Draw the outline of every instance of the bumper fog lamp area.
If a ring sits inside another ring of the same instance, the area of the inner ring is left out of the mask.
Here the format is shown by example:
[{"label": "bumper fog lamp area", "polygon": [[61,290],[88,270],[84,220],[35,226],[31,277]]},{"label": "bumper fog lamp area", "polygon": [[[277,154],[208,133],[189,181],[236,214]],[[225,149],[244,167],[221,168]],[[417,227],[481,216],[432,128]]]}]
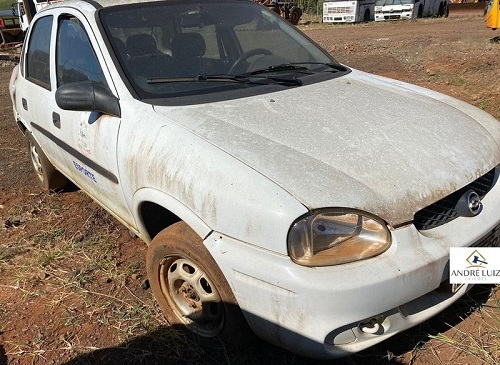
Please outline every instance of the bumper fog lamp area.
[{"label": "bumper fog lamp area", "polygon": [[385,319],[383,316],[377,316],[379,317],[374,317],[364,321],[360,322],[358,326],[359,331],[366,334],[372,334],[372,335],[384,333],[384,329],[383,325],[382,325]]},{"label": "bumper fog lamp area", "polygon": [[316,212],[301,218],[292,225],[288,237],[288,247],[289,255],[296,264],[307,266],[328,266],[341,264],[369,258],[381,254],[389,248],[391,243],[391,236],[384,222],[378,218],[367,213],[345,209],[332,209],[332,210]]},{"label": "bumper fog lamp area", "polygon": [[378,315],[362,321],[357,324],[355,323],[344,326],[328,334],[325,340],[326,344],[337,346],[349,345],[357,341],[362,341],[382,335],[386,334],[391,328],[390,319],[384,315]]}]

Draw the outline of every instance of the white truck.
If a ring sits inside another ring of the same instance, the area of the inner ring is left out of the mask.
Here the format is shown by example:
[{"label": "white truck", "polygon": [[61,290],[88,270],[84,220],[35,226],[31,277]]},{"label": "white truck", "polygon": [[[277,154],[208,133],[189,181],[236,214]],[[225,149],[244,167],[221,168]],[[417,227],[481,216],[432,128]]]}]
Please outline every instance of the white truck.
[{"label": "white truck", "polygon": [[375,6],[375,21],[399,20],[406,19],[412,19],[435,16],[440,17],[446,17],[448,14],[448,6],[449,0],[377,0]]},{"label": "white truck", "polygon": [[353,0],[349,1],[329,1],[323,3],[323,23],[346,23],[365,22],[374,20],[374,14],[375,0]]},{"label": "white truck", "polygon": [[58,2],[60,0],[17,0],[17,2],[12,5],[14,13],[19,19],[21,30],[24,32],[26,32],[32,19],[38,11],[51,4]]}]

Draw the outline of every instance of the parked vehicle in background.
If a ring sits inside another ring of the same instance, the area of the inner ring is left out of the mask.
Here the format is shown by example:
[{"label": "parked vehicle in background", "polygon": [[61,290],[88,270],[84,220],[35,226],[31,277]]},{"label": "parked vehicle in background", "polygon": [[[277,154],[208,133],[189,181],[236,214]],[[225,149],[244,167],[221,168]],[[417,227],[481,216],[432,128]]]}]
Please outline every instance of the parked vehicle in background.
[{"label": "parked vehicle in background", "polygon": [[448,6],[449,0],[377,0],[375,6],[375,21],[399,20],[406,19],[412,19],[435,16],[444,17],[448,16]]},{"label": "parked vehicle in background", "polygon": [[484,0],[450,0],[449,3],[452,4],[464,4],[479,3],[483,3],[486,1]]},{"label": "parked vehicle in background", "polygon": [[490,0],[485,10],[485,16],[486,26],[495,30],[500,27],[500,0]]},{"label": "parked vehicle in background", "polygon": [[20,27],[19,19],[11,14],[9,15],[2,14],[0,17],[0,26],[1,36],[0,43],[11,43],[17,41],[22,41],[23,37],[23,33]]},{"label": "parked vehicle in background", "polygon": [[328,1],[323,3],[323,23],[346,23],[365,22],[374,20],[374,14],[375,0],[361,0],[341,1],[337,1]]},{"label": "parked vehicle in background", "polygon": [[297,25],[301,17],[303,12],[301,8],[297,6],[296,0],[253,0],[265,6],[269,9],[280,15],[284,19],[295,25]]},{"label": "parked vehicle in background", "polygon": [[14,14],[19,20],[20,27],[24,35],[27,30],[32,19],[38,11],[51,4],[58,2],[58,0],[17,0],[17,2],[12,5]]}]

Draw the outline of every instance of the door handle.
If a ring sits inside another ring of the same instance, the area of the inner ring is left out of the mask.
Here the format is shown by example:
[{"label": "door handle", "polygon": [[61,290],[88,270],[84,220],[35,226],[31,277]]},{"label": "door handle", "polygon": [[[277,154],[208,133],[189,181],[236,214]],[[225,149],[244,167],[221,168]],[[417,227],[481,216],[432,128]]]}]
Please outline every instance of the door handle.
[{"label": "door handle", "polygon": [[24,98],[22,98],[22,105],[24,109],[24,110],[28,111],[28,107],[27,100]]},{"label": "door handle", "polygon": [[61,127],[60,115],[58,113],[54,112],[52,114],[53,123],[56,128],[60,129]]}]

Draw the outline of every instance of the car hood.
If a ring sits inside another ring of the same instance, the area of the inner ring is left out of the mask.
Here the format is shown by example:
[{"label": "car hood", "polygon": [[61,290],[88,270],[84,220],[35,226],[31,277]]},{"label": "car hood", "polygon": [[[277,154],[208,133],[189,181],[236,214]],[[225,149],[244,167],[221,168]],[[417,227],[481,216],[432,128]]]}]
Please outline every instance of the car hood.
[{"label": "car hood", "polygon": [[460,101],[423,88],[354,70],[348,75],[327,81],[247,98],[207,104],[177,107],[154,106],[157,112],[233,156],[273,181],[291,194],[309,209],[329,207],[346,207],[360,209],[378,215],[393,226],[411,221],[415,212],[473,181],[500,163],[500,124],[492,117],[478,109]]}]

